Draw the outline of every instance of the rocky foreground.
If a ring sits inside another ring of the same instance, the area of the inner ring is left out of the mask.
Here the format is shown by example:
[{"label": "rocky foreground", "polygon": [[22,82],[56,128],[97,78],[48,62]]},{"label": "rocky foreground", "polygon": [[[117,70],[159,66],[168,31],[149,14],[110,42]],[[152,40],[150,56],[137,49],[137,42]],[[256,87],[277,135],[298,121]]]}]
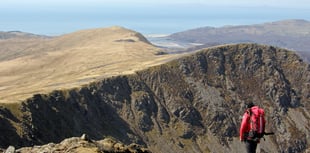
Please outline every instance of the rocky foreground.
[{"label": "rocky foreground", "polygon": [[74,137],[63,140],[60,144],[51,143],[41,146],[26,147],[18,149],[15,149],[15,147],[11,146],[4,150],[4,149],[0,150],[0,152],[9,153],[65,153],[98,153],[152,153],[148,149],[144,148],[140,145],[133,143],[129,145],[126,145],[113,139],[114,138],[107,138],[98,141],[92,140],[85,134],[84,134],[80,137]]}]

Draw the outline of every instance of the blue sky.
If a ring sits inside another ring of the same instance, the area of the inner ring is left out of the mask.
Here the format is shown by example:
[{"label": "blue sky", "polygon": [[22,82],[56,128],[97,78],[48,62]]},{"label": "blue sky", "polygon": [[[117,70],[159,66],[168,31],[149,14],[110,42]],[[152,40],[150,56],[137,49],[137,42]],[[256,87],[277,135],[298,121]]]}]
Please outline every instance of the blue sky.
[{"label": "blue sky", "polygon": [[16,30],[40,34],[53,35],[58,35],[72,32],[77,30],[118,25],[144,33],[148,34],[153,33],[171,33],[203,26],[220,26],[229,25],[252,24],[288,19],[301,19],[310,20],[310,6],[308,0],[236,0],[130,0],[58,0],[1,0],[0,5],[0,31],[9,31]]},{"label": "blue sky", "polygon": [[214,5],[218,5],[241,6],[260,6],[258,5],[265,6],[279,7],[296,8],[306,8],[310,5],[308,0],[263,0],[265,1],[259,0],[43,0],[22,0],[24,1],[18,0],[2,0],[1,3],[2,6],[9,6],[14,7],[14,5],[17,6],[31,6],[36,7],[32,5],[41,6],[48,6],[52,5],[54,6],[71,5],[75,6],[80,5],[80,6],[91,5],[95,5],[110,4],[117,5],[124,4],[122,5],[143,4],[154,4],[158,5],[173,4],[195,4]]}]

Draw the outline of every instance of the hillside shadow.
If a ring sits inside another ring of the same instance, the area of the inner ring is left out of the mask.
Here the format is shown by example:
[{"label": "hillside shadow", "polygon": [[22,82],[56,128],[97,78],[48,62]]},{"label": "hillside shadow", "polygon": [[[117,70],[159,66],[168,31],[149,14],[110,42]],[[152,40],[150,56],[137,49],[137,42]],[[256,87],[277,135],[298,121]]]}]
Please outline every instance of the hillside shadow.
[{"label": "hillside shadow", "polygon": [[73,137],[79,137],[83,134],[86,133],[91,139],[100,140],[107,136],[115,138],[125,144],[128,144],[134,142],[145,145],[141,138],[133,137],[135,134],[130,128],[129,124],[124,120],[120,116],[117,112],[116,106],[112,105],[112,100],[105,97],[101,97],[99,92],[95,94],[88,88],[82,88],[80,91],[72,90],[67,93],[63,91],[55,91],[48,95],[37,95],[27,101],[27,106],[31,115],[31,121],[27,122],[28,126],[32,127],[32,131],[29,134],[33,135],[32,140],[34,144],[43,144],[51,142],[57,143],[66,138]]},{"label": "hillside shadow", "polygon": [[2,114],[0,114],[0,132],[1,130],[0,139],[0,148],[6,148],[11,145],[19,146],[20,144],[20,138],[15,127],[13,126],[12,125],[8,119],[2,116]]}]

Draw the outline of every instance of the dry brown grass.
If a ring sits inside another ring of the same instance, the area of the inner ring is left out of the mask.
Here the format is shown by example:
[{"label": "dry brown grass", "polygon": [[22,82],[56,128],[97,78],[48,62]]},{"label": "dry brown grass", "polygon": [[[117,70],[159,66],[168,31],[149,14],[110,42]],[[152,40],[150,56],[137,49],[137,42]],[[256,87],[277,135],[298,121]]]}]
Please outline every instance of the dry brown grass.
[{"label": "dry brown grass", "polygon": [[144,41],[142,37],[136,33],[132,31],[118,27],[110,27],[112,28],[85,30],[76,32],[48,40],[42,41],[30,48],[25,49],[25,51],[31,51],[31,55],[24,56],[10,60],[0,62],[0,103],[9,103],[22,101],[36,93],[47,93],[57,89],[67,89],[80,86],[96,80],[116,75],[129,74],[147,67],[163,63],[181,55],[155,55],[161,50]]}]

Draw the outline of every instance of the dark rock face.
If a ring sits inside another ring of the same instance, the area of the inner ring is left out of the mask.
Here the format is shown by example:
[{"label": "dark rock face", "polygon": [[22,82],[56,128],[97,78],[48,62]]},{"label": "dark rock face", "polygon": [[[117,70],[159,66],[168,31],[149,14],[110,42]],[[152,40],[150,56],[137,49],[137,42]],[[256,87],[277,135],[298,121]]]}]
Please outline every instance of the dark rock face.
[{"label": "dark rock face", "polygon": [[4,142],[2,134],[0,142],[5,149],[10,144],[19,147],[34,144],[43,144],[51,142],[59,142],[63,139],[88,133],[91,138],[100,139],[108,135],[126,144],[135,143],[146,146],[153,152],[234,152],[245,152],[238,137],[241,118],[247,101],[252,101],[265,109],[267,122],[266,130],[276,132],[274,136],[266,136],[266,141],[261,142],[258,149],[262,152],[305,152],[309,147],[310,91],[310,66],[302,61],[299,57],[292,52],[272,47],[253,44],[239,44],[206,49],[186,57],[165,64],[140,71],[133,75],[114,77],[90,84],[82,88],[65,91],[55,91],[47,95],[36,95],[24,102],[21,107],[22,119],[15,119],[9,112],[1,111],[0,122],[5,122],[9,125],[8,120],[19,126],[22,132],[18,134],[20,144],[12,140]]}]

